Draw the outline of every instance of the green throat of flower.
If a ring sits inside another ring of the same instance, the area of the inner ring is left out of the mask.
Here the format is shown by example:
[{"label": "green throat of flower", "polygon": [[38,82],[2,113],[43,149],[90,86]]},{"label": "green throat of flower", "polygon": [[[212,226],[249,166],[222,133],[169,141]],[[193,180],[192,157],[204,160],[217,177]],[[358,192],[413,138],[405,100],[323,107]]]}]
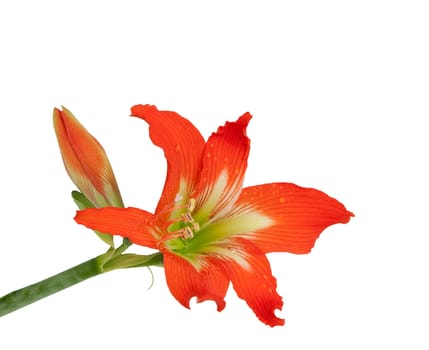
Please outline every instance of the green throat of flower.
[{"label": "green throat of flower", "polygon": [[[192,258],[201,253],[208,253],[212,250],[208,247],[216,247],[213,243],[223,238],[224,234],[218,230],[212,230],[211,225],[205,220],[196,221],[194,218],[194,212],[196,208],[196,202],[194,198],[190,198],[186,205],[178,205],[167,208],[159,213],[155,220],[155,227],[162,238],[158,243],[159,246],[184,257]],[[166,214],[170,219],[165,221]]]}]

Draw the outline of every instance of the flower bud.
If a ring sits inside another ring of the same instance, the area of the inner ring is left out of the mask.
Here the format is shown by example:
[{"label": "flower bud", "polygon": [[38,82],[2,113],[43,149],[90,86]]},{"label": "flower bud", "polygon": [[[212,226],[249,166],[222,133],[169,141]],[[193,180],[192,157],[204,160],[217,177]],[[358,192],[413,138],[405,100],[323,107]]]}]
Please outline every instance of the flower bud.
[{"label": "flower bud", "polygon": [[63,107],[62,110],[55,108],[53,114],[53,123],[63,161],[67,172],[70,178],[87,199],[96,207],[114,206],[119,207],[123,207],[123,203],[113,171],[107,156],[103,148],[100,144],[83,126],[74,116],[70,111]]}]

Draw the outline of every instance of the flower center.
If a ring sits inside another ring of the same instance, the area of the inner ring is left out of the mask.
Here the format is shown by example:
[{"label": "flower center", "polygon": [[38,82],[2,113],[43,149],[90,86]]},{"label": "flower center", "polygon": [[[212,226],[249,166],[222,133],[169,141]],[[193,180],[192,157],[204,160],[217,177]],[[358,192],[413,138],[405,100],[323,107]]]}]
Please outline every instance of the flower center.
[{"label": "flower center", "polygon": [[[195,209],[196,202],[194,198],[190,198],[187,205],[175,205],[164,208],[155,218],[155,226],[162,236],[162,237],[158,243],[160,245],[170,240],[179,238],[183,240],[189,240],[193,238],[195,233],[200,230],[200,226],[198,222],[194,220],[192,215]],[[180,213],[176,218],[164,221],[167,214],[173,215],[177,211],[181,211],[185,208],[185,212]]]}]

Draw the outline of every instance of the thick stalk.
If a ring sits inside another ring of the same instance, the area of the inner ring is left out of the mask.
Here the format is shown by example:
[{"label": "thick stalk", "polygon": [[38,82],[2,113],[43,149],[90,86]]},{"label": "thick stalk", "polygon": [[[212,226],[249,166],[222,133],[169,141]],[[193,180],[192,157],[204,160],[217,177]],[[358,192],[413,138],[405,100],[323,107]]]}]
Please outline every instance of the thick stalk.
[{"label": "thick stalk", "polygon": [[10,293],[0,298],[0,317],[55,293],[90,278],[100,274],[103,272],[98,261],[100,257],[96,257],[65,271],[41,281]]}]

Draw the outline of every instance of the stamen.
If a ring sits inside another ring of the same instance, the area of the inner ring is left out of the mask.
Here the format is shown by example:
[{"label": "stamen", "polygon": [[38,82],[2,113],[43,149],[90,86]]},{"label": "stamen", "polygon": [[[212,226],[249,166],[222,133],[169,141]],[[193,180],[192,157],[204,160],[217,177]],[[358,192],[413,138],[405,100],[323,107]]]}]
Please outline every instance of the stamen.
[{"label": "stamen", "polygon": [[195,209],[196,204],[196,200],[194,198],[190,198],[189,201],[188,206],[187,204],[188,213],[193,213],[193,212]]},{"label": "stamen", "polygon": [[177,238],[188,239],[192,239],[194,236],[194,230],[189,227],[185,227],[177,231],[172,232],[164,236],[161,240],[156,243],[158,247],[163,243],[169,240]]},{"label": "stamen", "polygon": [[[159,227],[158,225],[162,220],[165,216],[171,214],[171,212],[181,209],[187,209],[188,213],[189,211],[189,206],[191,202],[190,202],[186,205],[173,205],[165,206],[156,216],[154,222],[155,226]],[[170,226],[172,224],[176,222],[181,221],[181,217],[174,219],[164,222],[164,224],[161,228],[166,228]],[[193,205],[193,208],[195,208],[195,205]]]},{"label": "stamen", "polygon": [[[181,238],[186,240],[194,238],[194,233],[199,231],[200,227],[199,223],[194,220],[192,214],[196,206],[196,202],[194,198],[190,198],[188,203],[186,206],[182,205],[173,205],[164,207],[160,212],[155,219],[155,224],[159,230],[165,232],[164,237],[158,242],[158,246],[164,242],[173,239],[177,238]],[[159,226],[158,224],[166,214],[167,214],[180,209],[186,209],[186,212],[182,213],[179,217],[171,220],[165,221]],[[168,232],[168,229],[172,224],[180,222],[184,224],[191,224],[180,229],[172,232]]]},{"label": "stamen", "polygon": [[183,238],[186,239],[190,239],[194,237],[194,233],[192,229],[189,227],[185,227],[181,230],[183,234]]},{"label": "stamen", "polygon": [[191,213],[187,212],[188,213],[183,213],[181,216],[182,220],[185,222],[189,223],[194,222],[194,220],[192,216],[191,217]]},{"label": "stamen", "polygon": [[200,228],[199,223],[194,220],[190,212],[189,212],[181,214],[181,217],[185,223],[190,223],[192,226],[193,231],[198,232]]},{"label": "stamen", "polygon": [[194,221],[190,224],[192,224],[192,227],[194,232],[198,232],[200,230],[200,226],[198,222]]}]

